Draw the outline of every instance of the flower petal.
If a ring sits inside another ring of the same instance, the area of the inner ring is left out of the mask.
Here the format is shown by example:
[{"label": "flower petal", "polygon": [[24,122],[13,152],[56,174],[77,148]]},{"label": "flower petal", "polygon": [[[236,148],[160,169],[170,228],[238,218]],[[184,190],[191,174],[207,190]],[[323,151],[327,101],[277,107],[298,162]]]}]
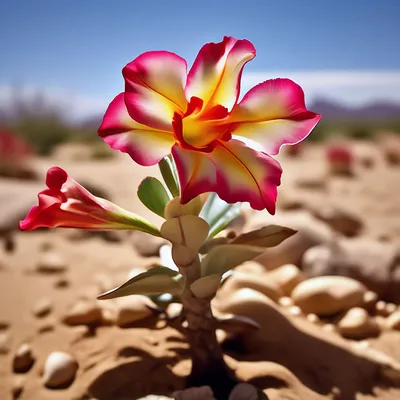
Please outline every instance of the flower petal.
[{"label": "flower petal", "polygon": [[124,93],[120,93],[110,104],[106,112],[99,130],[99,134],[108,145],[112,148],[129,154],[134,161],[143,166],[147,166],[156,164],[170,152],[175,140],[171,132],[156,130],[133,120],[128,113],[124,98]]},{"label": "flower petal", "polygon": [[267,209],[271,214],[275,214],[275,206],[277,194],[277,188],[280,184],[282,170],[279,163],[264,153],[255,151],[247,147],[241,142],[237,140],[231,140],[227,142],[219,142],[211,153],[205,153],[182,149],[177,144],[173,148],[172,153],[176,163],[180,181],[182,202],[186,203],[198,195],[205,192],[216,192],[220,198],[230,203],[243,202],[249,202],[252,208],[258,210]]},{"label": "flower petal", "polygon": [[183,149],[177,144],[172,147],[172,153],[178,172],[181,190],[181,200],[183,204],[185,204],[202,193],[215,191],[216,183],[216,167],[206,153],[194,150],[189,150]]},{"label": "flower petal", "polygon": [[238,105],[234,107],[230,115],[229,120],[233,123],[231,130],[233,135],[246,138],[261,144],[263,151],[273,155],[278,153],[281,146],[285,144],[295,144],[306,138],[321,118],[321,116],[307,110],[305,104],[304,93],[300,86],[288,79],[275,79],[268,80],[256,86],[249,91]]},{"label": "flower petal", "polygon": [[231,37],[224,37],[223,41],[218,43],[208,43],[201,48],[188,75],[187,83],[185,91],[188,99],[193,96],[203,99],[205,108],[220,104],[230,110],[236,103],[239,96],[240,88],[240,79],[244,65],[250,60],[255,57],[255,48],[248,40],[238,40]]},{"label": "flower petal", "polygon": [[187,65],[184,59],[173,53],[165,51],[145,52],[123,68],[123,75],[125,79],[125,91],[131,94],[125,98],[129,113],[133,119],[140,123],[162,130],[170,130],[172,118],[176,111],[182,114],[186,111],[187,105],[184,89],[186,78]]}]

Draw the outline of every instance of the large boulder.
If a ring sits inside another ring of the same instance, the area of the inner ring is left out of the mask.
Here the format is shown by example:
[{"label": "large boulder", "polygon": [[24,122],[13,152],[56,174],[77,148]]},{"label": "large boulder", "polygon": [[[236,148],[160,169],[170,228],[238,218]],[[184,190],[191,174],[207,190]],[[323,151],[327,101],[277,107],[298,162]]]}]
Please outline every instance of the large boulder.
[{"label": "large boulder", "polygon": [[307,250],[302,260],[301,267],[308,276],[335,275],[345,276],[353,278],[363,283],[371,290],[377,293],[381,299],[397,303],[400,303],[400,253],[398,248],[393,244],[379,242],[371,239],[363,238],[347,239],[341,238],[330,244],[322,244]]}]

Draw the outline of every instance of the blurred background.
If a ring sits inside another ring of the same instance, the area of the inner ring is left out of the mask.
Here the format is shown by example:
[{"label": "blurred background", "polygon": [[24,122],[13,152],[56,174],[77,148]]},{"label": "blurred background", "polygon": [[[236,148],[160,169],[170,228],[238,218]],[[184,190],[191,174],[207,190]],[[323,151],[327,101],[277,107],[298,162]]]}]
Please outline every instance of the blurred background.
[{"label": "blurred background", "polygon": [[323,119],[309,140],[324,140],[328,135],[336,134],[365,139],[382,130],[398,131],[400,127],[400,55],[398,46],[400,5],[396,0],[387,0],[366,2],[362,0],[327,2],[310,0],[302,3],[292,0],[261,1],[257,0],[220,2],[206,0],[199,2],[167,1],[117,1],[111,6],[109,1],[97,1],[95,6],[88,2],[72,1],[65,3],[43,0],[35,3],[27,1],[4,2],[1,6],[0,46],[1,56],[0,81],[0,125],[11,130],[22,138],[40,155],[48,155],[57,144],[67,141],[90,141],[100,143],[95,134],[107,105],[123,88],[122,67],[144,51],[164,49],[178,53],[191,63],[202,45],[207,42],[221,40],[224,35],[250,39],[257,49],[257,57],[246,66],[243,78],[242,95],[254,85],[270,77],[290,77],[304,88],[310,110],[323,114]]}]

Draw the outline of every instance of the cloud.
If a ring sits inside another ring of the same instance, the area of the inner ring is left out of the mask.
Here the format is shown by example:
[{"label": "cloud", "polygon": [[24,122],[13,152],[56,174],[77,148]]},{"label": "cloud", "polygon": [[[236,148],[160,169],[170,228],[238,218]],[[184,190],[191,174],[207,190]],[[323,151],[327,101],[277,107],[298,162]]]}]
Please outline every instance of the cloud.
[{"label": "cloud", "polygon": [[305,92],[309,102],[321,97],[352,105],[360,105],[376,101],[388,101],[400,103],[400,71],[354,71],[285,71],[251,72],[243,75],[243,93],[253,86],[267,79],[281,77],[289,78],[301,85]]},{"label": "cloud", "polygon": [[[349,105],[357,106],[377,101],[384,101],[400,103],[400,71],[354,71],[283,71],[245,72],[242,79],[242,94],[255,85],[267,79],[279,77],[284,77],[292,79],[303,87],[306,94],[306,98],[308,105],[318,98],[328,99]],[[74,93],[64,88],[47,88],[31,86],[15,87],[3,84],[0,88],[0,109],[7,109],[11,107],[16,98],[24,99],[28,101],[35,101],[39,93],[47,104],[54,105],[60,108],[66,117],[74,121],[97,115],[102,115],[112,99],[106,96],[104,98],[86,93]],[[117,87],[114,93],[118,93]]]}]

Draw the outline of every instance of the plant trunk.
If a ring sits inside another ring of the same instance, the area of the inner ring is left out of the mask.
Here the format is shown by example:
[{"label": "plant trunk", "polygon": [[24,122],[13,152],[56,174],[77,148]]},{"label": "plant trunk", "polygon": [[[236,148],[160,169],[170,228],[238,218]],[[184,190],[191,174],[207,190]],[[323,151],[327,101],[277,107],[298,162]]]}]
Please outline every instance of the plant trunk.
[{"label": "plant trunk", "polygon": [[190,288],[191,284],[200,277],[200,262],[198,258],[191,265],[181,269],[185,277],[185,287],[181,298],[182,300],[184,313],[187,323],[186,333],[187,339],[190,345],[192,358],[192,367],[188,382],[188,386],[200,386],[207,385],[211,387],[215,396],[219,400],[228,399],[229,394],[234,386],[238,383],[233,373],[224,362],[222,350],[216,338],[216,322],[211,310],[210,299],[201,299],[194,296]]}]

